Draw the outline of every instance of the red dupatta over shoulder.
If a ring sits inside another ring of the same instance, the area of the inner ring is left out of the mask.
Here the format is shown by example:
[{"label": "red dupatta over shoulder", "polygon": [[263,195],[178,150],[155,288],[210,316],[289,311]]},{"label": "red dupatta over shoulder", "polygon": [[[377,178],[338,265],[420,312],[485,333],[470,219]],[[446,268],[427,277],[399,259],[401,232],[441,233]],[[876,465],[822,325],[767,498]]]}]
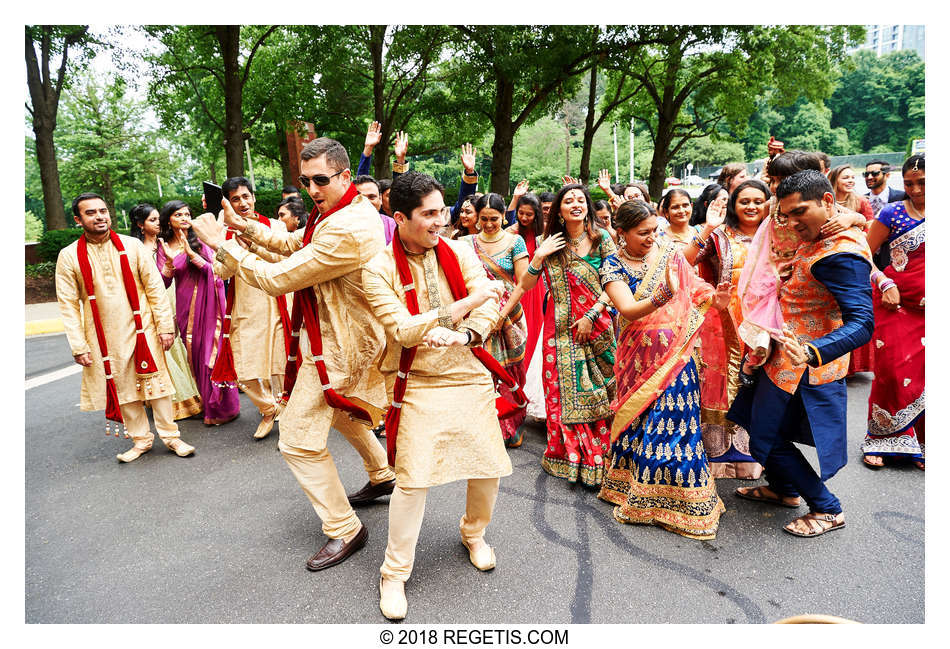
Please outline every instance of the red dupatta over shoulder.
[{"label": "red dupatta over shoulder", "polygon": [[649,297],[660,284],[664,285],[667,265],[673,262],[680,286],[670,301],[652,313],[629,323],[622,319],[615,361],[615,375],[617,383],[617,397],[612,406],[616,413],[611,430],[612,442],[660,396],[687,363],[715,289],[693,272],[685,258],[671,245],[660,249],[637,288],[633,298],[639,300]]},{"label": "red dupatta over shoulder", "polygon": [[[402,349],[394,390],[393,403],[386,416],[385,423],[388,463],[395,467],[396,442],[403,399],[405,395],[407,380],[416,352],[416,347]],[[512,403],[500,396],[496,397],[496,409],[499,420],[515,415],[527,406],[527,400],[522,389],[503,367],[483,347],[472,347],[471,351],[475,356],[492,374],[496,381],[501,381],[510,389],[518,403]],[[436,246],[437,261],[445,275],[453,296],[456,301],[466,297],[468,293],[458,260],[451,247],[440,237]],[[391,243],[397,271],[405,292],[406,304],[411,315],[418,315],[420,311],[415,286],[397,227]]]},{"label": "red dupatta over shoulder", "polygon": [[[326,402],[333,408],[345,411],[353,418],[364,422],[371,426],[376,425],[370,414],[362,407],[353,403],[350,399],[338,393],[331,387],[323,355],[321,328],[316,294],[313,287],[308,287],[295,292],[292,315],[290,317],[290,337],[287,363],[285,368],[284,389],[280,398],[280,407],[285,406],[297,380],[301,325],[305,325],[308,333],[311,351],[315,357],[315,364]],[[350,204],[358,194],[355,185],[351,183],[337,205],[321,215],[315,207],[310,214],[302,242],[303,246],[309,245],[317,225],[334,213]]]},{"label": "red dupatta over shoulder", "polygon": [[[120,407],[104,331],[95,295],[92,271],[88,256],[86,236],[82,235],[77,242],[77,256],[85,290],[89,298],[98,343],[103,361],[106,383],[106,406],[105,415],[108,420],[123,423]],[[158,374],[158,368],[150,351],[144,332],[139,297],[127,254],[118,234],[109,229],[109,239],[118,250],[123,283],[132,312],[136,335],[136,343],[134,353],[134,364],[136,375],[140,378],[148,380]],[[151,388],[146,382],[146,391],[151,393]],[[116,429],[115,436],[120,435]]]}]

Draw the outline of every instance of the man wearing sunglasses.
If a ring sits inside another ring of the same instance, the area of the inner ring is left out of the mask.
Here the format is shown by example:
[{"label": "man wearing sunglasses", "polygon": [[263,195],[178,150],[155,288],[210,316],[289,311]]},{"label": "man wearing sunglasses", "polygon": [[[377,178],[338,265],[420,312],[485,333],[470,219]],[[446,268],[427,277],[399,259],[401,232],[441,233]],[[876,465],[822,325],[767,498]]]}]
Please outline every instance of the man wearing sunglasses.
[{"label": "man wearing sunglasses", "polygon": [[889,203],[905,200],[907,196],[904,191],[890,188],[887,183],[891,166],[884,161],[876,160],[868,163],[863,174],[866,185],[870,191],[866,195],[871,205],[875,219],[882,208]]},{"label": "man wearing sunglasses", "polygon": [[[340,563],[364,546],[369,533],[351,507],[392,493],[396,475],[388,465],[386,453],[368,426],[352,417],[376,419],[387,402],[384,382],[375,365],[383,344],[383,329],[370,310],[362,289],[362,267],[384,247],[383,227],[375,207],[352,185],[348,154],[340,143],[328,138],[319,138],[306,144],[301,153],[299,184],[307,190],[316,207],[306,228],[291,233],[263,226],[236,213],[227,201],[222,201],[225,225],[252,243],[246,250],[232,240],[227,241],[209,213],[193,221],[196,235],[217,251],[216,259],[243,280],[275,297],[295,290],[292,323],[294,340],[287,370],[292,377],[291,362],[304,353],[294,385],[282,414],[278,447],[321,520],[328,542],[306,562],[308,570],[321,570]],[[330,427],[340,431],[361,455],[370,481],[359,491],[347,497],[326,443]]]}]

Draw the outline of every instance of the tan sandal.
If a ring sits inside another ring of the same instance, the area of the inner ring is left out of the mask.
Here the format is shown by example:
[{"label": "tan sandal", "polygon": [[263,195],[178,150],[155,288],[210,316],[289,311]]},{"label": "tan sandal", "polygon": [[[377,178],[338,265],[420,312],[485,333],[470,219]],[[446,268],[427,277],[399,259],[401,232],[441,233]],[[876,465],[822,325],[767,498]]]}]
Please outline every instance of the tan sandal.
[{"label": "tan sandal", "polygon": [[[783,530],[793,535],[806,538],[815,537],[845,527],[845,523],[842,512],[838,514],[818,513],[811,512],[807,514],[792,520],[787,525],[783,526]],[[794,529],[797,523],[801,523],[804,527],[806,531],[802,532]]]},{"label": "tan sandal", "polygon": [[771,496],[766,493],[767,486],[762,485],[754,487],[740,487],[735,490],[735,496],[752,501],[761,502],[791,508],[798,508],[801,504],[801,500],[799,497],[794,504],[785,501],[783,497],[777,494]]}]

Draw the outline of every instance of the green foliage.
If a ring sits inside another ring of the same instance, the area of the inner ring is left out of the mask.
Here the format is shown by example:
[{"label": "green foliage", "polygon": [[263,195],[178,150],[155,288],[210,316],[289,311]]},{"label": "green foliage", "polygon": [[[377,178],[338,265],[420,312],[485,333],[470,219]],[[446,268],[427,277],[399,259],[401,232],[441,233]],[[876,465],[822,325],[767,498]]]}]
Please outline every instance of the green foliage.
[{"label": "green foliage", "polygon": [[71,227],[64,230],[48,230],[42,234],[37,250],[39,258],[44,261],[55,263],[61,249],[65,248],[73,242],[77,240],[82,233],[82,229],[78,227]]},{"label": "green foliage", "polygon": [[888,151],[902,150],[907,140],[914,137],[923,137],[925,83],[925,65],[915,51],[909,50],[894,52],[878,57],[872,51],[860,50],[851,55],[836,89],[827,102],[832,114],[831,125],[847,127],[856,150],[867,151],[882,147]]},{"label": "green foliage", "polygon": [[27,210],[25,213],[25,242],[31,242],[38,241],[44,230],[42,222],[31,211]]},{"label": "green foliage", "polygon": [[25,276],[37,278],[40,277],[51,277],[55,274],[56,262],[54,261],[44,261],[34,265],[27,264],[25,267]]}]

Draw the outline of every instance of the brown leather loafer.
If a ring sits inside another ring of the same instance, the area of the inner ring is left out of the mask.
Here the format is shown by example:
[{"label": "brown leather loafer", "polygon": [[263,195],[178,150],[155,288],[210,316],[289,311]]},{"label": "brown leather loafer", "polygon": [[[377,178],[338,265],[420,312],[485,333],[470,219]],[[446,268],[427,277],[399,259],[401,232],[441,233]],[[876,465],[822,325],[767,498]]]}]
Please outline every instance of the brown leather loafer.
[{"label": "brown leather loafer", "polygon": [[357,506],[369,503],[380,497],[392,494],[395,486],[395,479],[388,481],[375,484],[369,482],[356,492],[347,496],[349,502],[351,506]]},{"label": "brown leather loafer", "polygon": [[355,537],[348,543],[344,543],[342,539],[331,539],[315,554],[307,561],[306,568],[311,571],[317,571],[325,569],[342,562],[365,545],[368,537],[368,530],[363,524]]}]

